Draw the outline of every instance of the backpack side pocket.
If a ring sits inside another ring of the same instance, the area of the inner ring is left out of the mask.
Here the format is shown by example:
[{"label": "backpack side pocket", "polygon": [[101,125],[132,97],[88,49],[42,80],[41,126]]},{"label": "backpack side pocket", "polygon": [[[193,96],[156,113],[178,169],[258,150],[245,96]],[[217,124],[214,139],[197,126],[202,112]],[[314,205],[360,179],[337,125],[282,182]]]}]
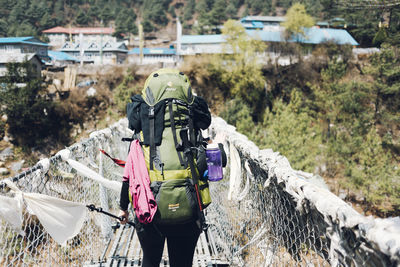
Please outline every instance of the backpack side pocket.
[{"label": "backpack side pocket", "polygon": [[190,179],[174,179],[176,180],[159,181],[153,182],[151,185],[157,204],[158,209],[155,218],[155,223],[162,225],[187,223],[195,220],[195,194],[194,187]]}]

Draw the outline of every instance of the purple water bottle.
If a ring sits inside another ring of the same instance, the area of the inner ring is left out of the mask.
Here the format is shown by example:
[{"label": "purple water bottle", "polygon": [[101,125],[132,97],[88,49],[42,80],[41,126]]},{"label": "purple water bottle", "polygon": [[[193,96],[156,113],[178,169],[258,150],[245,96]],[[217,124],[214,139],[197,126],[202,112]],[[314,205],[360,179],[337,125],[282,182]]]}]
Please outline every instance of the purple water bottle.
[{"label": "purple water bottle", "polygon": [[208,146],[207,144],[206,155],[207,159],[208,175],[208,180],[211,181],[218,181],[222,179],[223,178],[222,165],[221,152],[219,149],[217,144],[209,144]]}]

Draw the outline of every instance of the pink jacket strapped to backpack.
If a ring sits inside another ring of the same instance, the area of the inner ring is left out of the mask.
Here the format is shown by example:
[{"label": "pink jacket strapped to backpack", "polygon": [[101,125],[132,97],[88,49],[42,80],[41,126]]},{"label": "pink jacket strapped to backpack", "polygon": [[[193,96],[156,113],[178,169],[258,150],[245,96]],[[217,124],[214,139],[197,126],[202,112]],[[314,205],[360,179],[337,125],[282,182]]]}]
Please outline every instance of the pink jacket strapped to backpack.
[{"label": "pink jacket strapped to backpack", "polygon": [[145,161],[141,147],[138,140],[131,141],[130,150],[124,169],[124,173],[123,178],[124,181],[129,180],[129,191],[131,195],[135,213],[140,222],[146,224],[151,222],[157,210],[157,205],[151,190],[150,187],[150,180],[148,171],[146,166]]}]

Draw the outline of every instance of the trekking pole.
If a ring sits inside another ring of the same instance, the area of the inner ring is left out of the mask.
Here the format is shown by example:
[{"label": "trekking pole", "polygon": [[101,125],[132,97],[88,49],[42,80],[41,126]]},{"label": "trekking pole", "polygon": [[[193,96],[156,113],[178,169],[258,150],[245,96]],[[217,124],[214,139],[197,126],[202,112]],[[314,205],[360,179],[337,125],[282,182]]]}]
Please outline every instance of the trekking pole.
[{"label": "trekking pole", "polygon": [[[124,219],[123,217],[119,217],[115,215],[105,211],[100,207],[98,208],[96,208],[94,204],[89,204],[91,205],[86,205],[86,206],[90,211],[94,211],[105,214],[106,215],[116,219],[122,222]],[[127,225],[128,224],[134,227],[135,227],[135,224],[133,222],[129,221],[127,221]]]},{"label": "trekking pole", "polygon": [[205,221],[205,217],[202,206],[201,201],[201,196],[199,192],[199,180],[197,170],[195,167],[193,153],[190,146],[188,138],[188,128],[182,128],[180,131],[180,135],[182,142],[184,150],[184,153],[187,157],[194,182],[196,197],[199,206],[198,213],[201,224],[201,228],[206,231],[208,227]]}]

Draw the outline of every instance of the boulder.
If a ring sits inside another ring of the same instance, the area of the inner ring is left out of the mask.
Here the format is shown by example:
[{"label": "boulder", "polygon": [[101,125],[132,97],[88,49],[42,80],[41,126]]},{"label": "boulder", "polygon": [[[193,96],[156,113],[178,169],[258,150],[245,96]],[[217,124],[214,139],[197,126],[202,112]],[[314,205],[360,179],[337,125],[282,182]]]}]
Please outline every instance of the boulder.
[{"label": "boulder", "polygon": [[13,156],[14,155],[12,147],[8,147],[4,149],[5,150],[0,151],[0,160],[4,160],[8,158]]},{"label": "boulder", "polygon": [[0,168],[0,175],[6,175],[10,174],[10,171],[6,168]]},{"label": "boulder", "polygon": [[11,165],[11,169],[15,172],[19,172],[21,169],[25,161],[24,160],[20,160],[22,161],[12,163]]}]

